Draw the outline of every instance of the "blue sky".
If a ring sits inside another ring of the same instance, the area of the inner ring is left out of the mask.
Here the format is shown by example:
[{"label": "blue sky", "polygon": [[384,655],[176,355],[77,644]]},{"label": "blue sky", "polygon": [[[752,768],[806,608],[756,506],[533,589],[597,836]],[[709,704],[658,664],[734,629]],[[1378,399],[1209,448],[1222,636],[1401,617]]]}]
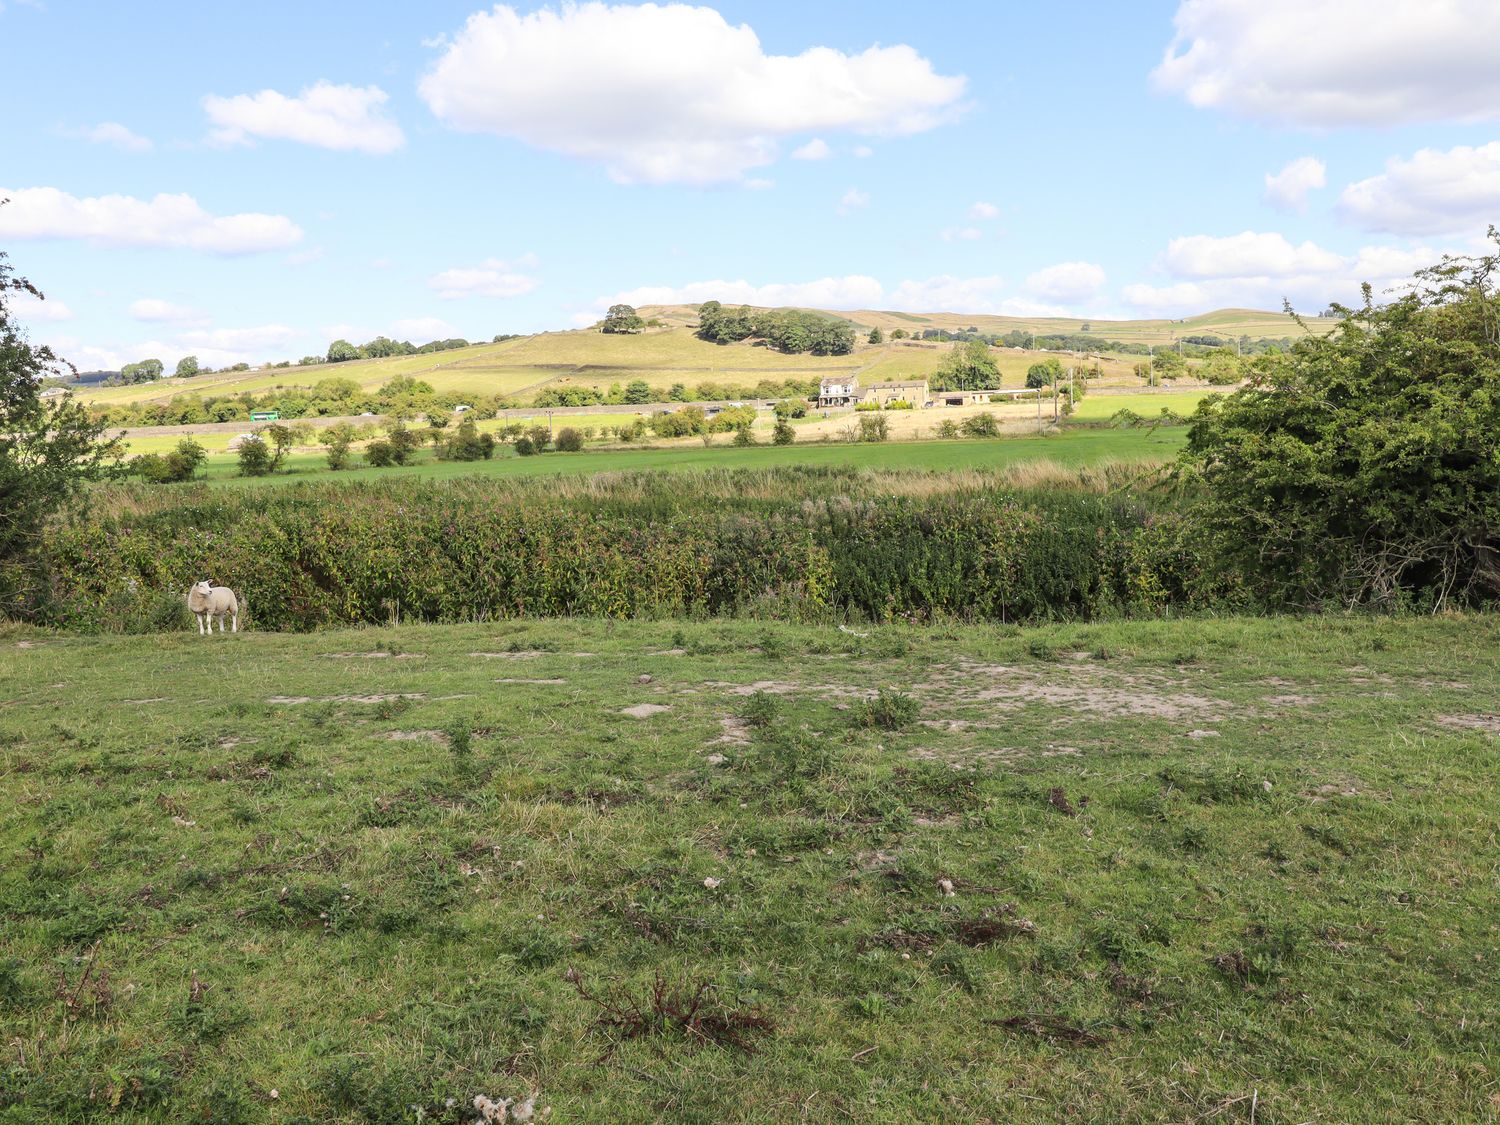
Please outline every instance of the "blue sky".
[{"label": "blue sky", "polygon": [[196,353],[209,365],[321,353],[333,336],[482,337],[587,324],[611,300],[722,300],[989,313],[1064,311],[1098,318],[1188,314],[1228,305],[1321,307],[1328,299],[1356,300],[1359,280],[1386,286],[1445,250],[1469,250],[1500,213],[1500,5],[1491,0],[1384,0],[1378,20],[1360,0],[1207,0],[1117,3],[718,2],[714,7],[429,3],[134,4],[0,0],[0,61],[11,96],[0,129],[0,247],[50,298],[21,310],[34,332],[85,368]]}]

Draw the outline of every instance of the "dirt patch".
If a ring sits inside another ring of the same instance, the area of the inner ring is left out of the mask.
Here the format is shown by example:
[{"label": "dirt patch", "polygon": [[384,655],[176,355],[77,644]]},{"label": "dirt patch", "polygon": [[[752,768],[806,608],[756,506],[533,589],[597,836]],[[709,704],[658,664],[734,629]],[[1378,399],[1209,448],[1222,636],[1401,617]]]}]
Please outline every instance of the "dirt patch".
[{"label": "dirt patch", "polygon": [[126,705],[145,705],[169,702],[173,701],[168,697],[150,697],[148,698],[123,700],[122,703]]},{"label": "dirt patch", "polygon": [[1015,710],[1040,703],[1075,712],[1142,718],[1220,720],[1232,710],[1227,702],[1180,689],[1180,682],[1153,676],[1128,674],[1083,663],[1070,669],[1068,682],[1059,682],[1031,668],[961,661],[919,687],[924,694],[966,702],[988,704],[992,709]]},{"label": "dirt patch", "polygon": [[1449,715],[1439,716],[1435,721],[1440,725],[1451,729],[1481,732],[1500,735],[1500,715],[1471,715]]},{"label": "dirt patch", "polygon": [[398,730],[385,733],[382,737],[387,740],[394,741],[429,741],[444,744],[449,743],[449,736],[443,732],[435,730]]},{"label": "dirt patch", "polygon": [[635,718],[647,718],[671,709],[669,705],[665,705],[650,703],[642,703],[633,706],[621,709],[620,714]]},{"label": "dirt patch", "polygon": [[688,650],[681,648],[670,648],[670,649],[648,652],[647,655],[655,657],[679,657],[688,655]]},{"label": "dirt patch", "polygon": [[551,657],[590,658],[596,654],[589,652],[579,652],[563,653],[539,650],[520,650],[516,651],[492,652],[472,652],[467,655],[474,659],[524,660]]},{"label": "dirt patch", "polygon": [[1221,737],[1219,731],[1204,729],[1195,729],[1187,732],[1185,736],[1190,739],[1199,740]]},{"label": "dirt patch", "polygon": [[1348,798],[1362,795],[1362,791],[1350,782],[1340,782],[1336,783],[1325,783],[1303,793],[1304,797],[1312,803],[1324,803],[1335,797],[1343,797]]},{"label": "dirt patch", "polygon": [[567,681],[561,678],[500,678],[493,681],[496,683],[518,685],[565,685]]},{"label": "dirt patch", "polygon": [[956,770],[966,770],[979,766],[1002,762],[1014,761],[1023,756],[1022,751],[1013,747],[983,748],[952,748],[916,747],[909,752],[912,757],[920,761],[943,763]]},{"label": "dirt patch", "polygon": [[782,681],[764,680],[746,685],[717,681],[706,681],[703,686],[723,690],[728,694],[738,696],[748,696],[760,693],[771,695],[782,695],[793,694],[803,690],[802,685]]},{"label": "dirt patch", "polygon": [[1268,695],[1261,698],[1264,702],[1273,706],[1282,707],[1308,707],[1318,705],[1321,699],[1314,696],[1297,694]]},{"label": "dirt patch", "polygon": [[737,746],[745,746],[750,744],[751,739],[749,729],[742,719],[736,716],[726,716],[719,718],[721,734],[710,742],[710,746],[724,745]]},{"label": "dirt patch", "polygon": [[418,659],[425,658],[425,654],[417,653],[392,653],[381,651],[370,651],[366,652],[351,652],[329,653],[323,654],[326,658],[341,659]]}]

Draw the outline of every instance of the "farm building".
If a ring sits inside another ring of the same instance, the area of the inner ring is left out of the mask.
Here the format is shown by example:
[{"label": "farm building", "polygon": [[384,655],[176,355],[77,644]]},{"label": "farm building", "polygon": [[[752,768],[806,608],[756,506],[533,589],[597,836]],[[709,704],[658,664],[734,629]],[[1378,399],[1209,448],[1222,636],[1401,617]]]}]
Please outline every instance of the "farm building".
[{"label": "farm building", "polygon": [[1014,401],[1021,398],[1032,398],[1038,393],[1033,389],[1002,390],[998,389],[974,389],[941,391],[936,393],[936,401],[945,406],[964,406],[987,405],[997,401]]},{"label": "farm building", "polygon": [[822,408],[848,406],[856,403],[859,392],[859,381],[855,375],[825,377],[820,380],[818,407]]},{"label": "farm building", "polygon": [[927,380],[910,380],[891,382],[873,383],[860,394],[859,401],[863,404],[874,403],[884,408],[894,401],[904,401],[910,403],[913,408],[920,408],[927,404],[929,392]]}]

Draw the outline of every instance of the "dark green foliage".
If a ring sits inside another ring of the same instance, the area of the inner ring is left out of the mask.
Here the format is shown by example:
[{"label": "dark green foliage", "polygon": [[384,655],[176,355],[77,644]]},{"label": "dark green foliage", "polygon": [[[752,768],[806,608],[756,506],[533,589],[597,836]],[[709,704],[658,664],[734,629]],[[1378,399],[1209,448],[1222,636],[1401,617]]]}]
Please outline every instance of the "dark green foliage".
[{"label": "dark green foliage", "polygon": [[436,446],[443,459],[467,462],[492,459],[496,444],[494,437],[488,433],[480,433],[473,419],[466,417],[457,425],[453,434]]},{"label": "dark green foliage", "polygon": [[364,453],[365,459],[370,466],[382,468],[395,464],[395,454],[393,446],[388,440],[378,439],[369,442],[366,446]]},{"label": "dark green foliage", "polygon": [[889,424],[886,418],[877,413],[866,413],[859,416],[857,420],[857,440],[864,442],[882,442],[888,439],[889,433]]},{"label": "dark green foliage", "polygon": [[601,331],[607,334],[626,334],[638,332],[645,326],[645,322],[637,313],[634,307],[624,304],[617,304],[610,307],[605,318],[601,324]]},{"label": "dark green foliage", "polygon": [[351,455],[350,449],[354,436],[353,428],[347,423],[339,423],[325,432],[324,442],[327,447],[327,462],[330,469],[336,471],[345,469],[349,466]]},{"label": "dark green foliage", "polygon": [[683,490],[677,481],[647,476],[631,481],[627,494],[569,501],[549,492],[482,478],[459,482],[406,481],[349,491],[334,483],[284,492],[162,492],[160,503],[60,526],[51,533],[49,551],[60,603],[53,615],[58,622],[118,629],[145,597],[180,586],[182,573],[230,573],[265,629],[307,629],[339,623],[388,622],[394,603],[412,620],[463,620],[494,616],[602,614],[612,616],[756,612],[800,617],[852,613],[875,619],[941,613],[1007,621],[1093,615],[1141,600],[1151,604],[1192,596],[1190,582],[1197,573],[1192,536],[1171,523],[1147,522],[1148,510],[1129,500],[1072,493],[939,494],[913,499],[875,494],[851,504],[826,499],[857,478],[835,470],[776,473],[785,501],[734,500],[738,488],[716,497]]},{"label": "dark green foliage", "polygon": [[881,688],[873,699],[866,700],[854,708],[851,719],[856,726],[879,729],[892,732],[903,730],[913,722],[920,711],[920,706],[914,698],[901,692]]},{"label": "dark green foliage", "polygon": [[1038,389],[1056,386],[1061,379],[1063,374],[1061,363],[1054,357],[1049,357],[1030,366],[1026,374],[1026,387],[1032,389]]},{"label": "dark green foliage", "polygon": [[667,413],[654,415],[649,424],[651,429],[660,437],[678,437],[701,434],[707,432],[708,424],[705,412],[701,407],[689,406]]},{"label": "dark green foliage", "polygon": [[562,452],[580,452],[583,448],[583,438],[581,432],[575,427],[563,427],[557,433],[554,444],[557,451]]},{"label": "dark green foliage", "polygon": [[751,427],[747,424],[736,427],[734,433],[733,444],[737,447],[748,447],[757,444]]},{"label": "dark green foliage", "polygon": [[988,344],[979,339],[955,347],[944,356],[930,384],[936,390],[972,390],[998,387],[1000,379],[999,371]]},{"label": "dark green foliage", "polygon": [[206,449],[190,438],[183,438],[174,450],[167,454],[145,454],[132,459],[129,463],[129,469],[148,483],[171,483],[192,479],[198,467],[207,457]]},{"label": "dark green foliage", "polygon": [[998,419],[990,412],[981,412],[965,419],[960,426],[965,436],[976,438],[995,437],[1000,435],[1000,429]]},{"label": "dark green foliage", "polygon": [[792,444],[795,440],[795,430],[785,418],[778,417],[773,428],[773,444],[783,446]]},{"label": "dark green foliage", "polygon": [[1300,339],[1290,357],[1227,399],[1210,397],[1198,409],[1181,462],[1181,475],[1207,487],[1207,498],[1198,511],[1221,565],[1244,576],[1267,602],[1285,605],[1480,604],[1500,597],[1500,297],[1494,288],[1500,253],[1452,260],[1418,274],[1417,290],[1381,307],[1373,304],[1367,287],[1365,307],[1349,310],[1332,336]]},{"label": "dark green foliage", "polygon": [[700,305],[698,337],[717,343],[729,343],[755,337],[761,338],[780,351],[793,354],[844,355],[853,352],[855,341],[853,326],[848,322],[798,310],[727,310],[716,300]]}]

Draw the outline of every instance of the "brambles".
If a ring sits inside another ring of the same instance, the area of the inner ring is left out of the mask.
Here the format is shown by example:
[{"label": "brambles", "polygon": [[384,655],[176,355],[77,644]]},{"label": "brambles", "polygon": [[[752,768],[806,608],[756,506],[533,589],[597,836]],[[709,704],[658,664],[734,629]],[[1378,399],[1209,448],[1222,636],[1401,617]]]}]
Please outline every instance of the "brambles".
[{"label": "brambles", "polygon": [[581,998],[600,1011],[594,1026],[614,1032],[623,1040],[652,1036],[678,1037],[696,1045],[709,1044],[751,1054],[756,1052],[755,1038],[772,1033],[774,1025],[770,1018],[756,1009],[731,1007],[719,1001],[718,991],[710,980],[702,979],[671,986],[659,970],[646,992],[637,996],[621,986],[595,994],[586,987],[582,974],[571,968],[565,976]]}]

